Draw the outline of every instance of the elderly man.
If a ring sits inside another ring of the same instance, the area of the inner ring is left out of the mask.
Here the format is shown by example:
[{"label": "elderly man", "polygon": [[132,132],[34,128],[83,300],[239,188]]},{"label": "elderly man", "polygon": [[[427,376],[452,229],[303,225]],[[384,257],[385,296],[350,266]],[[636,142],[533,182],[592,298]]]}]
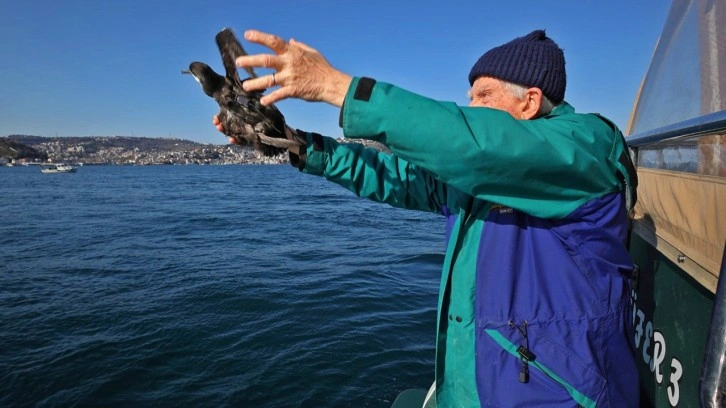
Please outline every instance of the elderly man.
[{"label": "elderly man", "polygon": [[302,43],[251,30],[245,39],[271,48],[275,53],[239,57],[238,67],[271,67],[275,73],[244,82],[246,91],[280,86],[261,100],[265,105],[289,97],[330,103],[341,108],[341,125],[346,137],[376,140],[391,148],[391,156],[357,145],[339,145],[333,138],[297,131],[307,142],[307,146],[291,153],[291,162],[305,173],[322,176],[366,198],[409,209],[437,212],[446,216],[447,249],[441,280],[436,348],[435,395],[438,407],[563,407],[567,406],[638,407],[638,380],[634,359],[629,292],[632,264],[625,245],[628,209],[634,202],[635,177],[621,132],[609,121],[595,114],[579,114],[564,100],[566,81],[564,53],[543,31],[538,30],[488,51],[470,69],[470,107],[433,100],[369,78],[354,78],[336,70],[315,50]]}]

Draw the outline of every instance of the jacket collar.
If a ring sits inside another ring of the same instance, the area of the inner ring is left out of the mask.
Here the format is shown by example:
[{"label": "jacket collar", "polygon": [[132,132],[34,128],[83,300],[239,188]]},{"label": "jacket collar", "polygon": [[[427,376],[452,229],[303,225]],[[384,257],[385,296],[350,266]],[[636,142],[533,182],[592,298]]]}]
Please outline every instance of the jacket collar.
[{"label": "jacket collar", "polygon": [[565,101],[564,101],[559,104],[560,105],[555,106],[553,110],[547,115],[543,116],[546,118],[547,117],[561,116],[559,115],[570,114],[575,113],[575,109],[570,104]]}]

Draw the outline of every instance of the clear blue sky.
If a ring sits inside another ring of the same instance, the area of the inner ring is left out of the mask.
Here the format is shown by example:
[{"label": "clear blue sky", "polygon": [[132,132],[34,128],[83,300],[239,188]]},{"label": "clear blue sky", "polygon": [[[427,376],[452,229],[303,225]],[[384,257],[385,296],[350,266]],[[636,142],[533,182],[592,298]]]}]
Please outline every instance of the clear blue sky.
[{"label": "clear blue sky", "polygon": [[[437,1],[302,1],[72,0],[62,1],[0,1],[0,136],[23,134],[50,136],[130,135],[152,137],[176,137],[207,143],[226,144],[226,139],[209,124],[218,107],[189,76],[182,76],[179,71],[195,60],[204,61],[221,72],[221,62],[213,37],[223,27],[233,27],[240,36],[245,29],[253,28],[300,40],[321,51],[335,67],[352,75],[373,77],[430,97],[467,104],[468,70],[484,51],[536,29],[544,29],[565,51],[568,75],[567,99],[578,111],[603,113],[625,130],[638,86],[646,71],[670,6],[669,0]],[[290,125],[336,137],[343,135],[337,124],[338,110],[328,105],[285,100],[278,105]],[[249,53],[260,52],[264,49],[244,43]]]}]

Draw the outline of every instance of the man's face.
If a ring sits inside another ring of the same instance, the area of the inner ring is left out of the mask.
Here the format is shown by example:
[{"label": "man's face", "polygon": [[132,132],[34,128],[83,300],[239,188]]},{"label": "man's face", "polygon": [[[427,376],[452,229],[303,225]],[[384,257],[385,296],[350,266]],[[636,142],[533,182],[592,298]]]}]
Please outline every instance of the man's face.
[{"label": "man's face", "polygon": [[526,119],[523,115],[523,111],[526,107],[526,98],[517,98],[499,79],[483,76],[475,80],[469,92],[470,102],[469,107],[487,107],[505,111],[511,114],[515,119]]}]

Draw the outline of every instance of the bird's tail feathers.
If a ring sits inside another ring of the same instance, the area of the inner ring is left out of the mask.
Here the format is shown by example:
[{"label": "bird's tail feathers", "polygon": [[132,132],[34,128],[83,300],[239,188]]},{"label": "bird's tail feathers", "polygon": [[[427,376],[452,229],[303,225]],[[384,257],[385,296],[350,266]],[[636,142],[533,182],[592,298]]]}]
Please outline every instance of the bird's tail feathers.
[{"label": "bird's tail feathers", "polygon": [[305,144],[298,140],[292,140],[280,138],[270,137],[263,134],[258,134],[259,140],[264,144],[271,146],[285,149],[289,149],[295,147],[304,145]]}]

